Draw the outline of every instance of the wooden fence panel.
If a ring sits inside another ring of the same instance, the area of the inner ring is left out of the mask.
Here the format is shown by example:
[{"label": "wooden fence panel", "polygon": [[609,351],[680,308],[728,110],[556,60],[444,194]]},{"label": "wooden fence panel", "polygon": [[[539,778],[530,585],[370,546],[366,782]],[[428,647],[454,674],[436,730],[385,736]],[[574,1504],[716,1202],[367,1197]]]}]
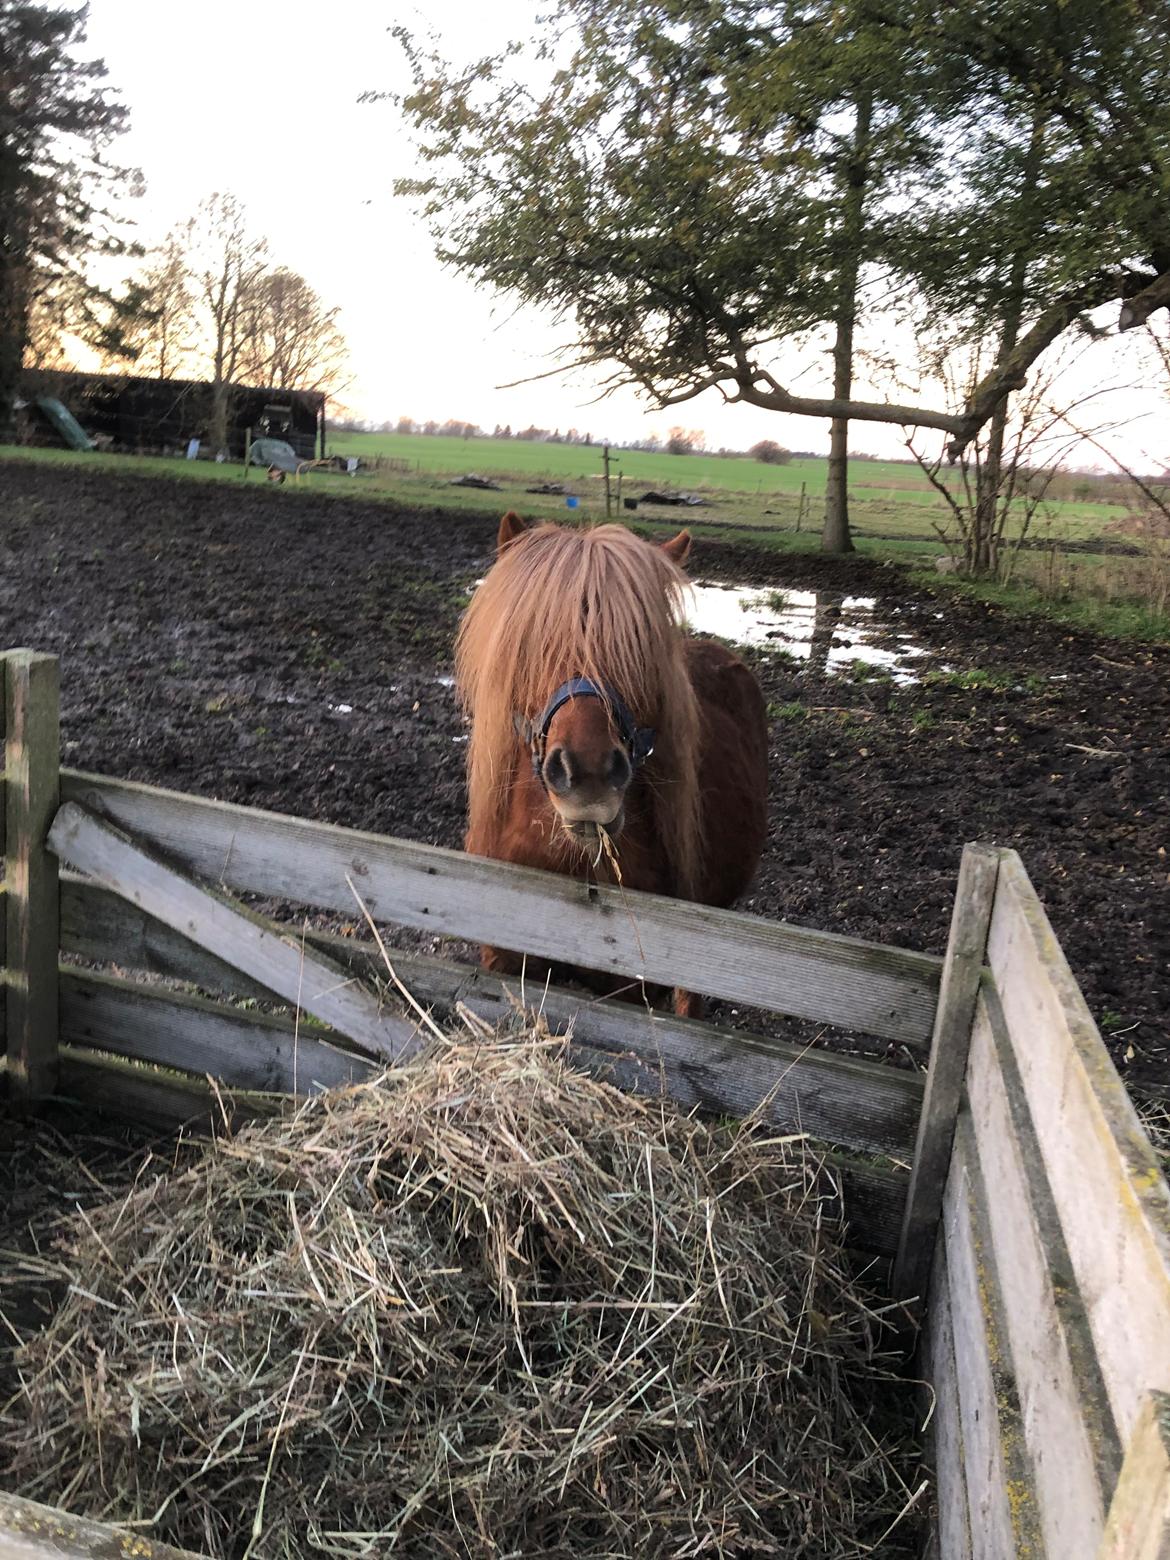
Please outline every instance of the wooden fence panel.
[{"label": "wooden fence panel", "polygon": [[931,1254],[934,1248],[966,1069],[972,1021],[982,968],[999,860],[998,851],[970,844],[964,850],[954,904],[932,1038],[924,1101],[917,1132],[909,1191],[894,1276],[894,1292],[901,1300],[921,1302],[926,1292]]},{"label": "wooden fence panel", "polygon": [[117,1055],[61,1044],[59,1092],[63,1098],[84,1102],[87,1108],[125,1120],[148,1125],[169,1133],[180,1127],[199,1131],[221,1124],[226,1116],[233,1126],[281,1111],[287,1103],[286,1096],[232,1089],[212,1089],[206,1078],[136,1062]]},{"label": "wooden fence panel", "polygon": [[276,995],[328,1025],[369,1052],[389,1060],[400,1059],[415,1046],[416,1024],[386,1010],[375,995],[355,980],[351,974],[310,947],[299,944],[290,933],[230,900],[225,893],[212,893],[160,861],[110,825],[69,802],[58,811],[48,842],[57,855],[255,980]]},{"label": "wooden fence panel", "polygon": [[1149,1390],[1170,1391],[1170,1192],[1145,1134],[1104,1047],[1042,907],[1016,854],[1007,851],[1001,864],[988,947],[991,968],[1077,1284],[1085,1304],[1114,1415],[1123,1443],[1131,1436]]},{"label": "wooden fence panel", "polygon": [[5,813],[6,1019],[8,1080],[15,1097],[28,1101],[52,1094],[57,1079],[57,979],[58,907],[57,863],[43,843],[58,806],[59,718],[59,674],[57,658],[15,649],[0,658],[5,684]]},{"label": "wooden fence panel", "polygon": [[1004,1306],[1004,1317],[1048,1555],[1095,1554],[1120,1464],[1120,1449],[1084,1308],[1071,1275],[1070,1264],[994,991],[989,982],[979,998],[972,1038],[967,1090],[983,1184],[988,1187],[987,1220]]},{"label": "wooden fence panel", "polygon": [[[579,1044],[625,1056],[621,1080],[648,1094],[664,1093],[685,1107],[741,1117],[757,1111],[779,1131],[799,1131],[839,1147],[908,1160],[923,1092],[920,1075],[879,1063],[773,1040],[569,991],[529,986],[523,994],[531,1006],[539,1007],[553,1032],[572,1032]],[[267,990],[108,889],[64,873],[61,886],[61,941],[64,954],[191,982],[205,990],[246,997],[271,997]],[[451,1012],[461,1003],[492,1024],[514,1013],[522,989],[520,980],[502,980],[477,967],[391,950],[396,973],[421,1005]],[[366,941],[309,933],[308,942],[365,980],[384,978],[387,971],[376,948]]]},{"label": "wooden fence panel", "polygon": [[84,1046],[183,1072],[213,1075],[231,1089],[299,1093],[340,1085],[368,1076],[374,1067],[370,1060],[335,1047],[310,1028],[291,1019],[237,1009],[176,992],[129,983],[110,976],[65,968],[61,972],[61,1042],[76,1047]]},{"label": "wooden fence panel", "polygon": [[[1004,1315],[1003,1300],[986,1223],[987,1193],[979,1169],[969,1118],[960,1116],[944,1202],[945,1267],[951,1312],[973,1560],[996,1560],[1045,1554],[1037,1517],[1034,1481],[1026,1452]],[[1049,1560],[1066,1560],[1065,1556],[1052,1555]]]},{"label": "wooden fence panel", "polygon": [[938,1560],[970,1560],[972,1552],[965,1469],[965,1457],[959,1409],[959,1388],[949,1286],[944,1243],[940,1238],[933,1261],[930,1301],[924,1320],[925,1335],[924,1367],[934,1394],[934,1410],[930,1426],[936,1489]]},{"label": "wooden fence panel", "polygon": [[940,965],[936,958],[656,896],[629,893],[447,851],[114,780],[63,772],[62,799],[79,803],[213,884],[354,915],[356,891],[372,916],[440,934],[524,949],[537,956],[671,987],[684,970],[691,990],[913,1045],[923,1045],[932,1031]]}]

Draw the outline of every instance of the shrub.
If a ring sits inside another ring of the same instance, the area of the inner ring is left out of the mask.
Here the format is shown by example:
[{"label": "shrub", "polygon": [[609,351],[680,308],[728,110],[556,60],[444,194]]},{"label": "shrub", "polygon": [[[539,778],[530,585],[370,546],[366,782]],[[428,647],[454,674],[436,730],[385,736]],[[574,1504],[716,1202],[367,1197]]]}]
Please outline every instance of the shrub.
[{"label": "shrub", "polygon": [[749,453],[756,460],[766,464],[785,465],[789,463],[792,457],[791,452],[772,440],[765,439],[758,442],[750,448]]}]

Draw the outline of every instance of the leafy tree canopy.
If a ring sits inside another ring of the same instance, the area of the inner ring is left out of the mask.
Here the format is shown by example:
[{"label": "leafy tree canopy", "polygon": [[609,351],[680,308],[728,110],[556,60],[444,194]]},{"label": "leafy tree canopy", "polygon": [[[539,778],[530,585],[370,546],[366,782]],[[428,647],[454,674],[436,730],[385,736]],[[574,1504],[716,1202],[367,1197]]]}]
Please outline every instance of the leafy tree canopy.
[{"label": "leafy tree canopy", "polygon": [[[1121,324],[1140,323],[1170,299],[1170,62],[1164,9],[1121,0],[979,0],[957,7],[912,0],[820,0],[780,5],[759,0],[562,0],[539,38],[459,70],[400,30],[413,69],[414,89],[399,101],[431,168],[397,187],[422,202],[442,257],[488,286],[551,309],[574,334],[581,363],[610,366],[614,382],[635,382],[667,406],[717,384],[728,398],[778,410],[945,428],[958,450],[979,430],[1047,345],[1096,306],[1125,299]],[[795,396],[768,369],[774,345],[832,318],[844,245],[858,242],[842,219],[842,173],[867,187],[863,261],[909,298],[975,321],[1015,300],[1023,323],[1016,342],[955,411]],[[850,107],[865,92],[874,106],[864,165],[851,169]]]}]

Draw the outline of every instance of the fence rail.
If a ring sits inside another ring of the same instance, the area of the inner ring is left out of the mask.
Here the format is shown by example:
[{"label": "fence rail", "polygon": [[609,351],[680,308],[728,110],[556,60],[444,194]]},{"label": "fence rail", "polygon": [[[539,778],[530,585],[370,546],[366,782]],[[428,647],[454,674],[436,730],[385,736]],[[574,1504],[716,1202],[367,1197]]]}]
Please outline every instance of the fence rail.
[{"label": "fence rail", "polygon": [[[477,967],[393,949],[394,969],[421,1005],[452,1012],[461,1003],[491,1024],[507,1017],[526,996],[555,1030],[569,1028],[580,1045],[623,1055],[628,1077],[640,1077],[642,1091],[665,1092],[687,1108],[699,1107],[720,1115],[746,1116],[756,1110],[779,1131],[807,1131],[813,1138],[848,1149],[909,1159],[922,1098],[920,1073],[651,1011],[639,1005],[596,999],[550,986],[526,989],[520,979],[501,979]],[[61,950],[68,957],[187,982],[207,993],[272,1001],[272,992],[107,888],[66,872],[61,879]],[[368,982],[386,978],[385,966],[376,947],[367,941],[309,932],[306,942]],[[235,1008],[238,1022],[246,1024],[250,1015]],[[70,1040],[85,1040],[71,1030]]]},{"label": "fence rail", "polygon": [[[65,770],[49,842],[66,868],[60,879],[62,1077],[107,1102],[128,1089],[138,1111],[152,1117],[196,1119],[223,1107],[195,1076],[204,1073],[237,1095],[235,1110],[263,1109],[265,1095],[300,1093],[361,1078],[383,1059],[411,1048],[410,1026],[371,994],[388,973],[373,944],[274,925],[230,897],[232,890],[358,915],[357,899],[379,919],[469,937],[497,937],[547,956],[728,996],[921,1044],[941,960],[648,896],[616,892],[450,852]],[[916,1072],[673,1017],[636,1004],[596,999],[544,986],[528,995],[554,1027],[571,1033],[572,1060],[624,1087],[722,1115],[757,1116],[779,1130],[803,1133],[825,1145],[823,1190],[829,1204],[847,1213],[851,1244],[886,1259],[895,1251],[923,1084]],[[396,973],[418,1002],[450,1011],[460,1003],[491,1022],[524,1001],[523,985],[451,962],[394,952]],[[165,988],[123,977],[133,971],[168,976]],[[857,1152],[891,1158],[889,1170],[856,1158]],[[239,1004],[260,996],[270,1012]]]},{"label": "fence rail", "polygon": [[227,888],[356,917],[359,899],[374,918],[451,937],[523,949],[535,956],[667,987],[685,980],[688,990],[921,1048],[931,1035],[942,961],[935,957],[648,894],[628,892],[432,847],[63,769],[60,795],[109,821],[196,876]]}]

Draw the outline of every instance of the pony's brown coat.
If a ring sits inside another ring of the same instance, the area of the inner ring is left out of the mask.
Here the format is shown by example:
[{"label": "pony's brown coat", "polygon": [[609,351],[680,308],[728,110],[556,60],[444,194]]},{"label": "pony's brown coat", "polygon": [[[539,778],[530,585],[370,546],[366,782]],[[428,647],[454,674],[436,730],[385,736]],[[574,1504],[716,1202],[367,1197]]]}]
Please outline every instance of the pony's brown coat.
[{"label": "pony's brown coat", "polygon": [[664,550],[647,545],[622,526],[606,525],[584,532],[545,524],[508,544],[475,594],[462,623],[456,647],[457,690],[473,721],[469,749],[469,851],[493,857],[519,768],[529,762],[513,728],[516,713],[535,720],[555,688],[572,675],[588,677],[615,690],[641,724],[656,730],[655,754],[646,771],[652,786],[655,825],[675,871],[675,893],[690,898],[702,868],[696,755],[699,740],[700,712],[687,668],[681,628],[686,577]]},{"label": "pony's brown coat", "polygon": [[[616,525],[581,531],[545,525],[527,533],[511,514],[500,525],[498,560],[472,598],[456,644],[457,687],[470,717],[468,850],[475,854],[573,875],[611,877],[609,860],[591,857],[562,827],[515,727],[516,716],[534,723],[557,687],[575,674],[615,690],[638,723],[656,730],[654,753],[634,777],[625,795],[625,823],[618,841],[620,879],[627,887],[725,906],[732,904],[752,879],[766,837],[767,725],[760,687],[744,663],[717,642],[689,637],[682,626],[687,579],[678,564],[690,548],[687,534],[656,548]],[[598,705],[589,699],[569,704],[556,720],[596,729]],[[503,973],[519,973],[521,956],[498,948],[484,948],[484,962]],[[675,992],[676,1011],[696,1015],[700,1004],[686,992]],[[614,990],[613,978],[574,972],[601,990]],[[530,961],[529,974],[543,979],[541,961]],[[640,986],[617,988],[637,998]]]}]

